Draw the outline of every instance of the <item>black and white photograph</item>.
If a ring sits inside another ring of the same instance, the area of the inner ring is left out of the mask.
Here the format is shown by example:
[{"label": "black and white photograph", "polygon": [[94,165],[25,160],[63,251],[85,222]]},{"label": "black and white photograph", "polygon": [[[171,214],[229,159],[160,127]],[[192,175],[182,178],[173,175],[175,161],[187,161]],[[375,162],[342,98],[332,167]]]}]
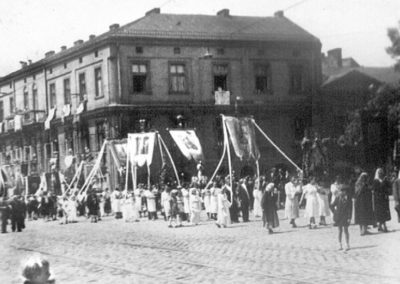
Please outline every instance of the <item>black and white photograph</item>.
[{"label": "black and white photograph", "polygon": [[278,283],[383,283],[400,283],[400,0],[146,0],[0,0],[0,283],[20,284],[149,283]]}]

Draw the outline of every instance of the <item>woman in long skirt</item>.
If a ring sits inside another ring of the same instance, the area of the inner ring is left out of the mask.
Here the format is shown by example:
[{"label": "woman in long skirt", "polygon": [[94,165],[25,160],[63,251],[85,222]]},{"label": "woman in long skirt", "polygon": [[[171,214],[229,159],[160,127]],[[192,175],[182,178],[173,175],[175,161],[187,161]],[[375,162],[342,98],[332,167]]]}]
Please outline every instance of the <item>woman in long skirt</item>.
[{"label": "woman in long skirt", "polygon": [[364,172],[360,174],[360,175],[355,185],[355,223],[360,225],[360,235],[362,236],[369,233],[367,229],[369,225],[375,225],[372,198],[372,193],[371,189],[368,184],[368,174]]},{"label": "woman in long skirt", "polygon": [[184,217],[183,219],[187,221],[189,224],[190,220],[190,207],[189,196],[190,198],[189,190],[184,186],[181,191],[182,193],[183,202],[184,208],[183,213]]},{"label": "woman in long skirt", "polygon": [[384,178],[384,173],[382,168],[378,168],[376,171],[374,180],[372,183],[372,187],[374,199],[374,208],[375,218],[378,223],[378,231],[387,232],[386,221],[391,220],[391,216],[389,206],[389,201],[390,187],[387,182]]},{"label": "woman in long skirt", "polygon": [[228,198],[227,193],[227,189],[225,186],[223,189],[219,190],[217,195],[218,207],[217,221],[216,224],[219,228],[221,227],[226,228],[231,221],[230,218],[230,213],[229,208],[231,205],[231,203]]},{"label": "woman in long skirt", "polygon": [[331,211],[330,209],[329,202],[329,198],[328,198],[330,191],[329,184],[326,180],[322,180],[317,186],[317,195],[319,212],[320,220],[319,225],[327,225],[326,221],[326,217],[330,216]]},{"label": "woman in long skirt", "polygon": [[297,227],[296,222],[295,224],[295,219],[299,217],[299,195],[301,195],[301,191],[302,191],[301,185],[298,181],[295,176],[293,176],[290,181],[285,186],[286,201],[285,202],[285,216],[290,220],[290,224],[291,224],[293,228]]},{"label": "woman in long skirt", "polygon": [[213,182],[213,185],[210,190],[211,192],[210,205],[210,209],[211,217],[214,221],[215,220],[217,219],[218,207],[218,195],[221,189],[218,187],[217,182]]},{"label": "woman in long skirt", "polygon": [[253,212],[255,217],[261,217],[262,215],[262,211],[261,202],[263,193],[262,193],[259,182],[259,181],[258,177],[254,182],[253,197],[254,197],[253,206]]},{"label": "woman in long skirt", "polygon": [[275,187],[274,183],[264,183],[264,188],[265,188],[263,196],[261,201],[261,205],[263,210],[263,226],[267,228],[269,233],[270,234],[274,233],[272,229],[279,226],[279,221],[277,213],[277,208],[278,192],[276,188]]},{"label": "woman in long skirt", "polygon": [[309,222],[309,228],[311,229],[316,228],[316,219],[319,215],[319,205],[317,197],[317,186],[316,182],[315,177],[311,177],[309,183],[303,187],[303,192],[300,203],[301,203],[304,198],[306,199],[306,203],[305,214],[306,218],[308,218]]},{"label": "woman in long skirt", "polygon": [[161,203],[163,210],[164,216],[164,220],[167,221],[169,220],[170,216],[170,201],[171,197],[170,194],[170,190],[168,186],[166,185],[165,184],[164,190],[161,194]]},{"label": "woman in long skirt", "polygon": [[211,192],[210,188],[206,188],[202,190],[203,201],[205,209],[208,219],[210,219],[211,215]]},{"label": "woman in long skirt", "polygon": [[191,188],[190,195],[190,202],[191,216],[190,220],[192,225],[197,225],[200,223],[201,203],[200,190],[196,187],[193,188]]}]

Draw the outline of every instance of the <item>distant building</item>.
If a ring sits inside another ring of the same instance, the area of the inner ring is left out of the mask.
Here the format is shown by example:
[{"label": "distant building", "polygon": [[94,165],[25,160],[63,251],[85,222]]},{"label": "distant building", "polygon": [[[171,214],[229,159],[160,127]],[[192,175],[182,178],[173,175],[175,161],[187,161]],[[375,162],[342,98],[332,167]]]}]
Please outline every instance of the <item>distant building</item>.
[{"label": "distant building", "polygon": [[[262,128],[277,142],[288,155],[299,160],[301,155],[299,146],[294,142],[302,138],[305,127],[311,125],[312,98],[321,84],[321,44],[319,40],[278,12],[272,17],[256,17],[232,16],[227,9],[219,11],[216,16],[164,14],[157,8],[146,13],[144,17],[123,26],[111,25],[109,31],[98,36],[90,35],[87,41],[77,40],[71,48],[62,47],[59,52],[49,51],[42,60],[32,63],[22,63],[22,68],[0,79],[0,113],[1,131],[0,138],[1,164],[30,164],[34,154],[39,171],[48,171],[50,159],[56,159],[61,169],[65,167],[63,160],[70,148],[77,157],[83,156],[86,147],[93,153],[98,152],[105,139],[124,138],[129,133],[154,129],[159,131],[171,148],[179,170],[190,169],[190,165],[179,152],[166,132],[166,128],[194,127],[204,147],[207,170],[212,171],[222,152],[222,135],[220,114],[253,115]],[[270,166],[285,160],[261,137],[258,142],[262,155],[261,163]],[[215,95],[229,94],[228,104],[216,104]]]}]

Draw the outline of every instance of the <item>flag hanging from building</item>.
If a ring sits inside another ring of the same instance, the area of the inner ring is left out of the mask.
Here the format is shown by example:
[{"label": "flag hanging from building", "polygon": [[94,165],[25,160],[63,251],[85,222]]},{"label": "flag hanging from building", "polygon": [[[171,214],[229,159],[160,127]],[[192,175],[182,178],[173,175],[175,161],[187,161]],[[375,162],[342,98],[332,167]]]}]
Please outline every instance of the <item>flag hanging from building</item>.
[{"label": "flag hanging from building", "polygon": [[251,118],[247,117],[240,118],[225,116],[224,121],[229,133],[230,139],[232,143],[235,153],[241,160],[248,160],[252,159],[257,160],[261,157],[256,143],[254,126]]},{"label": "flag hanging from building", "polygon": [[199,140],[194,130],[170,130],[169,132],[182,153],[188,160],[192,159],[196,161],[202,160],[203,158],[203,154],[201,145]]},{"label": "flag hanging from building", "polygon": [[46,118],[45,123],[45,127],[46,131],[48,129],[50,129],[50,123],[53,118],[54,118],[56,110],[55,106],[53,109],[52,107],[49,111],[48,117]]},{"label": "flag hanging from building", "polygon": [[147,163],[148,167],[152,163],[152,159],[154,150],[155,137],[156,133],[153,132],[149,133],[142,133],[128,134],[128,153],[130,160],[133,165],[141,167]]}]

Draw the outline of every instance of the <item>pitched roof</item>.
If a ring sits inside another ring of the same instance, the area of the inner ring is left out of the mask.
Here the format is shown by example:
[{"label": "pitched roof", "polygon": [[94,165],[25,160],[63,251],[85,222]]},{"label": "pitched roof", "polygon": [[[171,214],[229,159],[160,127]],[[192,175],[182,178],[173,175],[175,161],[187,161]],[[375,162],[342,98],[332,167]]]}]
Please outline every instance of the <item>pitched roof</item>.
[{"label": "pitched roof", "polygon": [[0,78],[0,83],[19,75],[41,67],[58,59],[72,54],[108,39],[123,37],[142,38],[173,39],[216,40],[257,41],[278,41],[285,42],[289,41],[308,42],[320,44],[320,40],[294,23],[284,16],[264,17],[235,16],[227,15],[191,15],[173,14],[147,13],[145,16],[123,26],[112,29],[94,38],[42,59],[22,69],[18,70]]},{"label": "pitched roof", "polygon": [[163,38],[207,39],[234,40],[252,40],[295,41],[319,42],[318,39],[285,17],[284,16],[266,17],[233,16],[229,15],[225,16],[219,15],[215,16],[205,15],[159,14],[155,13],[146,16],[124,26],[115,31],[116,34]]},{"label": "pitched roof", "polygon": [[325,86],[330,83],[346,76],[352,72],[358,72],[374,79],[383,83],[391,84],[396,86],[400,85],[400,73],[396,72],[393,67],[367,67],[362,66],[358,67],[354,67],[332,68],[323,68],[323,75],[327,78],[324,82],[322,86]]},{"label": "pitched roof", "polygon": [[[369,80],[373,82],[379,83],[381,81],[363,72],[362,72],[356,68],[352,68],[346,70],[341,73],[329,76],[328,79],[323,82],[322,87],[324,88],[347,78],[361,78]],[[356,76],[358,77],[353,77]]]}]

